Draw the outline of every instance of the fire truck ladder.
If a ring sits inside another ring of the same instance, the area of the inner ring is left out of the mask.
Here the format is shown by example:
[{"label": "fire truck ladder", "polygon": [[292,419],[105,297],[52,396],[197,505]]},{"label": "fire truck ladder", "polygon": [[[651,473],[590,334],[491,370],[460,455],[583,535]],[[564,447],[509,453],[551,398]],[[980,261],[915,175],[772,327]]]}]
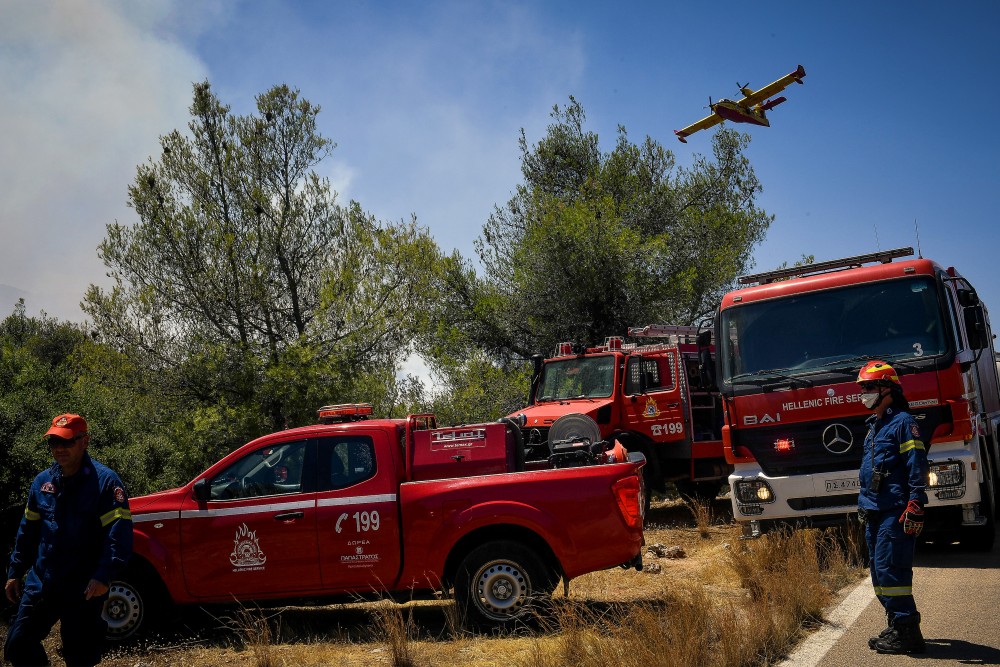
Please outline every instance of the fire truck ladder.
[{"label": "fire truck ladder", "polygon": [[740,285],[766,284],[779,280],[826,272],[834,270],[859,267],[864,264],[877,262],[889,263],[895,258],[913,255],[913,247],[905,247],[896,249],[816,263],[774,270],[773,271],[739,277],[738,281]]},{"label": "fire truck ladder", "polygon": [[628,337],[647,337],[670,338],[678,342],[683,342],[694,343],[699,333],[699,327],[687,325],[654,325],[656,324],[642,327],[630,327],[628,330]]}]

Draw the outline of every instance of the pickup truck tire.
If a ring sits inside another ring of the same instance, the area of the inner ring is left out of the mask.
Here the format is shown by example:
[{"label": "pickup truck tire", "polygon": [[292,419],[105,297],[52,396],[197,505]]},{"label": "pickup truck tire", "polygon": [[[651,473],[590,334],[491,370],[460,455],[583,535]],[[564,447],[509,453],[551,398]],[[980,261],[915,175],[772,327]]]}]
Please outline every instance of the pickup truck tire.
[{"label": "pickup truck tire", "polygon": [[551,568],[547,567],[534,551],[522,544],[506,540],[485,543],[468,554],[459,566],[455,581],[455,597],[460,618],[471,627],[480,626],[508,628],[527,623],[546,606],[557,580]]},{"label": "pickup truck tire", "polygon": [[123,643],[147,634],[157,626],[171,605],[163,590],[162,584],[152,576],[142,571],[141,567],[130,566],[121,576],[111,582],[103,615],[108,624],[107,639],[113,643]]}]

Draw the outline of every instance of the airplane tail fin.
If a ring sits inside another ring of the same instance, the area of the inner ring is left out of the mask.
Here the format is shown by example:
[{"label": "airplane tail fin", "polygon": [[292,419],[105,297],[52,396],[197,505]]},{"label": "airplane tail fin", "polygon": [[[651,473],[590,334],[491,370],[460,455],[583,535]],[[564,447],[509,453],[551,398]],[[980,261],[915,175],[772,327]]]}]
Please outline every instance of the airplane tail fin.
[{"label": "airplane tail fin", "polygon": [[806,72],[803,66],[799,64],[795,72],[793,72],[796,78],[795,80],[797,84],[803,85],[802,77],[806,76]]}]

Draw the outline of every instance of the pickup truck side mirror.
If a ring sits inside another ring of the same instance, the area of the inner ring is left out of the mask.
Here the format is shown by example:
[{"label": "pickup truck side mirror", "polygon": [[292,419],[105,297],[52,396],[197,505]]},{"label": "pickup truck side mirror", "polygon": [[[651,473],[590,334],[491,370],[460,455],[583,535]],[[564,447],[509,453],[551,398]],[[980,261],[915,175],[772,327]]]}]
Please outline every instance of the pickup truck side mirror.
[{"label": "pickup truck side mirror", "polygon": [[209,486],[208,481],[205,477],[196,481],[193,487],[194,495],[196,500],[201,503],[207,502],[210,498],[211,494],[211,490]]}]

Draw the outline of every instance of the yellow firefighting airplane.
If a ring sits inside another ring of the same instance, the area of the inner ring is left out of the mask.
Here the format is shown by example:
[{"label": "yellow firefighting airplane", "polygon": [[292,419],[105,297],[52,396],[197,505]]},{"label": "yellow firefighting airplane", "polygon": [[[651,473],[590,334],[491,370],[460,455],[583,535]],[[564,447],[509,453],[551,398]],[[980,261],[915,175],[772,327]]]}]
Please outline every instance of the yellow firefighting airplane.
[{"label": "yellow firefighting airplane", "polygon": [[687,144],[686,137],[698,131],[712,127],[726,120],[738,123],[748,123],[770,127],[765,112],[786,101],[784,96],[765,101],[769,97],[781,91],[793,82],[802,84],[802,78],[807,74],[800,64],[796,70],[755,92],[746,85],[738,87],[745,97],[738,101],[722,99],[714,103],[709,99],[712,114],[681,130],[674,131],[680,141]]}]

